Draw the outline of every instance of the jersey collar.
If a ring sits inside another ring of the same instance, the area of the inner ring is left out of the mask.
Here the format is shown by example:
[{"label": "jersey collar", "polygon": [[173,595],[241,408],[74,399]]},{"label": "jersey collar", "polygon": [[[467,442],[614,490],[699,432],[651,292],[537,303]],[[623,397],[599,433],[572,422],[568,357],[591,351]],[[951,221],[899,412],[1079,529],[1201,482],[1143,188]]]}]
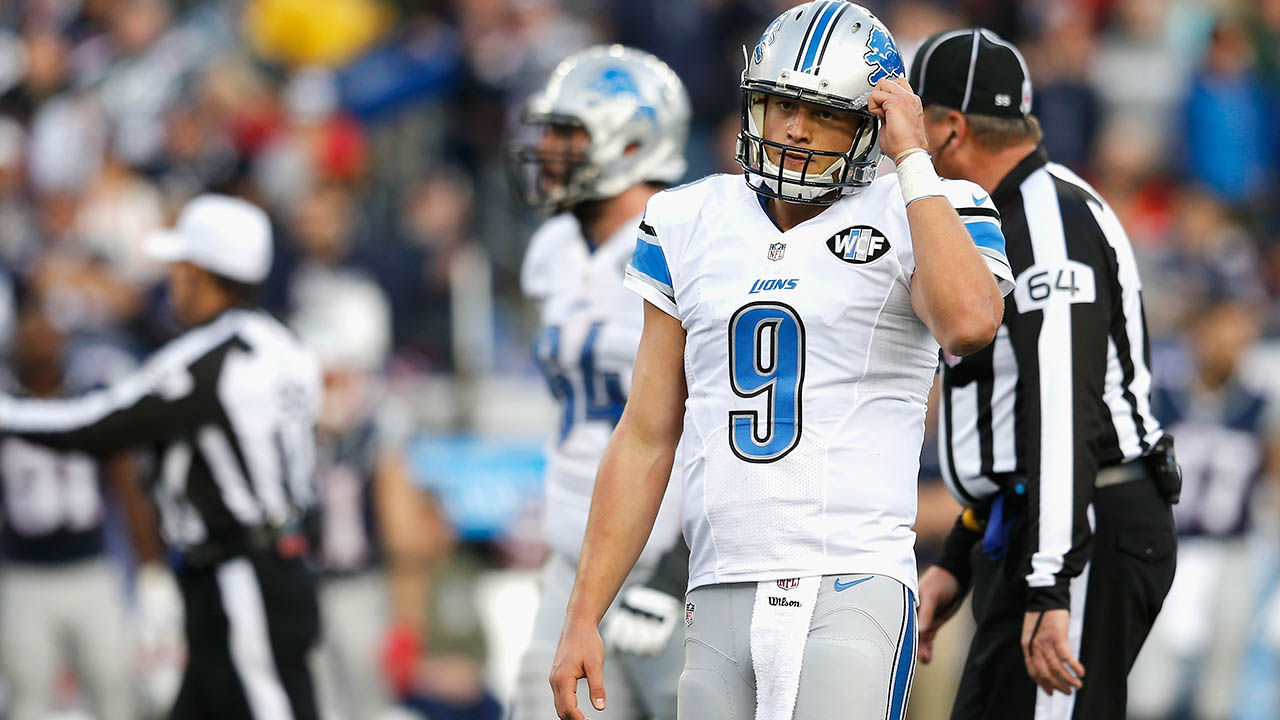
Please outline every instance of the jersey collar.
[{"label": "jersey collar", "polygon": [[1003,178],[995,189],[991,196],[998,208],[1005,207],[1006,203],[1016,199],[1023,181],[1031,174],[1048,163],[1048,156],[1042,146],[1038,146],[1022,160]]},{"label": "jersey collar", "polygon": [[861,193],[842,197],[833,203],[825,207],[822,212],[809,219],[804,221],[787,231],[783,230],[768,209],[768,196],[750,190],[762,215],[775,229],[780,234],[785,234],[801,228],[828,221],[838,216],[840,211],[832,212],[833,209],[843,205],[848,201],[855,201],[860,198]]},{"label": "jersey collar", "polygon": [[762,212],[780,233],[784,231],[782,229],[769,211],[767,203],[768,197],[759,193],[755,193],[756,199]]}]

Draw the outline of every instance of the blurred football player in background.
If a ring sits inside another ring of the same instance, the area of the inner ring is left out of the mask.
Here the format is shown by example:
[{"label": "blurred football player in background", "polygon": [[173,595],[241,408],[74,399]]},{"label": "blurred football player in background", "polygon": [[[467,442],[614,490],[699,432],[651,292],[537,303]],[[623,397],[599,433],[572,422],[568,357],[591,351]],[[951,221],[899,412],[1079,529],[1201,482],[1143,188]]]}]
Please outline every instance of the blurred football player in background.
[{"label": "blurred football player in background", "polygon": [[1248,533],[1252,529],[1254,500],[1267,470],[1275,471],[1280,454],[1280,410],[1262,388],[1254,387],[1241,375],[1242,358],[1258,338],[1259,319],[1252,302],[1220,296],[1204,303],[1191,321],[1187,353],[1162,377],[1158,373],[1152,395],[1153,411],[1177,439],[1184,480],[1180,503],[1173,508],[1179,535],[1178,569],[1170,592],[1129,677],[1129,717],[1138,720],[1165,720],[1176,717],[1215,720],[1231,719],[1239,693],[1238,681],[1254,602],[1260,592],[1247,581],[1254,576]]},{"label": "blurred football player in background", "polygon": [[[715,175],[649,199],[625,284],[646,300],[643,334],[635,362],[633,393],[601,463],[573,593],[551,678],[560,718],[584,718],[575,696],[578,678],[586,676],[594,708],[612,707],[615,686],[602,679],[603,646],[595,627],[638,556],[672,475],[684,481],[684,532],[691,549],[685,664],[679,687],[679,715],[690,720],[811,718],[836,713],[897,720],[905,714],[915,657],[915,492],[927,400],[940,348],[963,355],[989,344],[1001,319],[1003,289],[1013,286],[998,219],[976,208],[989,198],[975,183],[940,181],[927,154],[921,104],[908,86],[898,49],[882,22],[858,4],[825,1],[802,4],[782,13],[763,32],[741,75],[742,122],[737,155],[746,175]],[[897,172],[875,180],[882,152],[896,162]]]},{"label": "blurred football player in background", "polygon": [[[569,56],[556,69],[545,87],[529,100],[522,120],[539,134],[534,142],[512,148],[513,176],[523,201],[557,212],[533,235],[521,270],[524,293],[541,303],[542,330],[535,347],[536,358],[562,410],[561,427],[547,449],[545,532],[551,551],[543,570],[533,638],[521,662],[511,716],[516,720],[544,720],[555,708],[547,677],[563,622],[587,519],[597,467],[631,389],[632,366],[643,325],[643,302],[622,287],[624,270],[634,248],[636,230],[648,198],[685,174],[684,148],[690,116],[690,101],[680,80],[669,67],[651,55],[620,46],[595,46]],[[614,694],[607,717],[674,719],[676,687],[681,668],[683,633],[677,633],[687,575],[688,551],[679,533],[679,482],[672,484],[638,564],[625,581],[621,597],[604,620],[611,643],[618,651],[607,668]]]},{"label": "blurred football player in background", "polygon": [[424,492],[414,487],[403,452],[407,423],[395,419],[395,405],[388,402],[377,380],[390,348],[391,324],[389,303],[379,287],[355,274],[321,274],[306,280],[306,302],[291,323],[304,343],[318,354],[324,371],[325,394],[318,425],[317,485],[320,499],[317,557],[322,634],[318,695],[329,716],[341,720],[376,720],[387,717],[396,699],[412,689],[423,645],[423,620],[427,606],[427,565],[440,544],[439,519]]},{"label": "blurred football player in background", "polygon": [[[0,441],[0,479],[2,489],[4,571],[0,575],[0,663],[13,700],[9,717],[18,720],[42,720],[58,709],[62,671],[73,666],[88,709],[101,720],[136,720],[131,660],[133,648],[124,609],[124,583],[117,566],[104,552],[105,489],[114,491],[126,512],[144,560],[155,561],[161,557],[158,536],[139,483],[136,458],[124,453],[102,460],[80,452],[53,450],[9,436]],[[82,391],[106,382],[111,363],[81,364],[77,375],[68,375],[64,337],[52,324],[34,299],[22,308],[14,344],[14,378],[5,378],[11,393],[44,399]]]}]

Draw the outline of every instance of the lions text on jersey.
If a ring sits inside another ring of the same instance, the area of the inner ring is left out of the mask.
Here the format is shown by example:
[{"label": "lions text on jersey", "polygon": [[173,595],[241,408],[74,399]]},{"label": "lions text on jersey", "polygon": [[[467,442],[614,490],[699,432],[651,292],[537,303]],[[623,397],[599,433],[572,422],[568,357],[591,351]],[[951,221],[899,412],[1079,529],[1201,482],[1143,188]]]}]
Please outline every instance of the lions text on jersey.
[{"label": "lions text on jersey", "polygon": [[[706,584],[858,572],[888,575],[914,590],[916,575],[913,549],[918,461],[924,430],[925,407],[940,348],[911,305],[910,284],[915,265],[912,242],[896,176],[889,174],[788,231],[781,232],[767,214],[758,195],[737,176],[716,175],[650,199],[625,285],[680,321],[686,332],[685,364],[688,393],[683,430],[684,532],[691,548],[690,589]],[[968,181],[945,181],[946,192],[1005,293],[1013,286],[997,215],[985,191]]]},{"label": "lions text on jersey", "polygon": [[[597,468],[624,406],[643,323],[643,303],[622,287],[624,269],[632,252],[637,221],[628,223],[591,252],[576,219],[567,213],[550,218],[533,236],[522,267],[522,283],[525,293],[541,302],[542,329],[533,352],[561,409],[561,423],[547,447],[547,467],[545,477],[545,537],[552,548],[576,560],[584,537]],[[675,541],[679,520],[679,482],[671,483],[640,562],[653,563]]]}]

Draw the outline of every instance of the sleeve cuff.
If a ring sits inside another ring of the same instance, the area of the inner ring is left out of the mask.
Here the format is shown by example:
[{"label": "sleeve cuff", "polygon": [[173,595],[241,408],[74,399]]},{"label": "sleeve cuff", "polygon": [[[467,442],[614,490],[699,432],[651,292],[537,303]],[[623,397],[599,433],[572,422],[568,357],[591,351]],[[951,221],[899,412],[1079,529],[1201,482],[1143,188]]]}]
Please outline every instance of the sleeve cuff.
[{"label": "sleeve cuff", "polygon": [[1059,609],[1070,609],[1070,578],[1059,579],[1053,586],[1037,587],[1031,587],[1027,589],[1026,604],[1026,611],[1035,612]]},{"label": "sleeve cuff", "polygon": [[632,266],[627,266],[623,283],[624,287],[634,292],[655,306],[680,321],[680,318],[674,296],[668,293],[668,286],[659,287],[658,282],[635,270]]},{"label": "sleeve cuff", "polygon": [[1015,284],[1011,269],[1006,258],[1002,254],[984,247],[978,247],[988,267],[996,278],[1001,295],[1006,296],[1013,291]]}]

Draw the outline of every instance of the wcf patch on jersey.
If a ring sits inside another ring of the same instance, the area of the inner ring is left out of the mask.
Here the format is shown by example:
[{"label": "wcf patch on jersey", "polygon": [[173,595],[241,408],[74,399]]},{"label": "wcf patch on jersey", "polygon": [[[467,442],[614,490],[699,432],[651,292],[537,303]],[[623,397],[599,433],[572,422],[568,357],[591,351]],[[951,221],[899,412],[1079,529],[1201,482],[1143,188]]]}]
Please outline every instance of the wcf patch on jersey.
[{"label": "wcf patch on jersey", "polygon": [[882,232],[872,226],[856,225],[841,231],[830,237],[826,242],[827,248],[841,261],[855,265],[872,263],[887,254],[890,248],[889,240]]}]

